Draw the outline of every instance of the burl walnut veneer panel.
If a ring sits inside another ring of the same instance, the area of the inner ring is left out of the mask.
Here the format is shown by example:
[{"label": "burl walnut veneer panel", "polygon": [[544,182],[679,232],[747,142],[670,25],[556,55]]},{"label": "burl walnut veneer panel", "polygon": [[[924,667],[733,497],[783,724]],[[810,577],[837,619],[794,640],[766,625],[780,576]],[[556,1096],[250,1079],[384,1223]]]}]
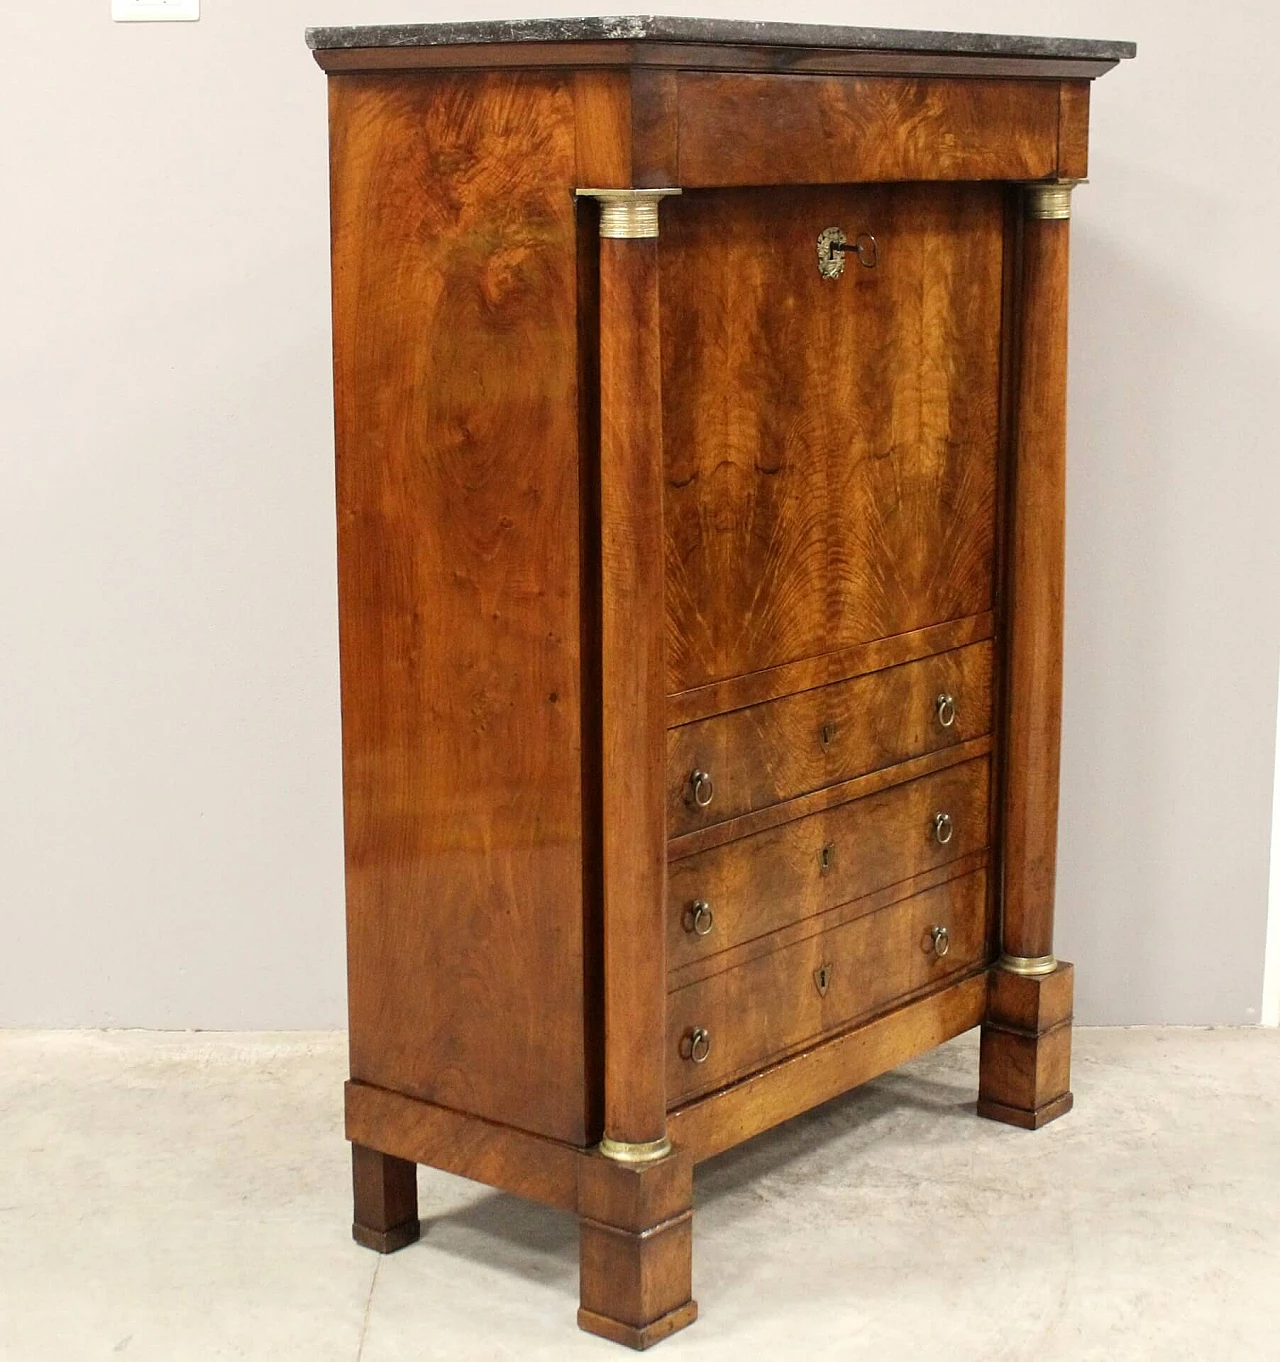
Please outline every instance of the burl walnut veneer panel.
[{"label": "burl walnut veneer panel", "polygon": [[861,181],[1035,179],[1054,175],[1058,157],[1059,102],[1056,86],[1037,81],[908,80],[873,77],[768,76],[737,74],[682,73],[679,79],[679,160],[681,184],[690,187],[848,183]]},{"label": "burl walnut veneer panel", "polygon": [[332,79],[333,232],[340,609],[352,1078],[573,1142],[585,1139],[584,968],[576,266],[573,103],[568,80],[537,75],[452,76]]},{"label": "burl walnut veneer panel", "polygon": [[[669,690],[673,692],[984,611],[992,602],[1005,199],[998,186],[929,186],[689,192],[665,210],[662,262],[664,435]],[[829,225],[876,238],[877,264],[868,269],[851,256],[840,278],[821,278],[816,265],[816,236]]]}]

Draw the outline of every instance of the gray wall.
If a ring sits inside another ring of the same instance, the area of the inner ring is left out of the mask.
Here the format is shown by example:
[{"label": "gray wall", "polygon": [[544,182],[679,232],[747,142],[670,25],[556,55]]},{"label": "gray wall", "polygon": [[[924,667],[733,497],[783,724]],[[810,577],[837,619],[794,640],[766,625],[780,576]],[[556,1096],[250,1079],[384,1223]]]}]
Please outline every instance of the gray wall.
[{"label": "gray wall", "polygon": [[[206,0],[199,25],[111,25],[106,0],[8,15],[0,124],[3,457],[0,461],[0,1024],[238,1028],[334,1026],[343,1022],[338,720],[328,347],[324,81],[300,42],[303,24],[463,15],[401,0]],[[1084,1021],[1255,1021],[1261,993],[1277,676],[1280,472],[1273,411],[1280,357],[1275,232],[1280,94],[1269,67],[1280,36],[1276,9],[1261,3],[930,3],[882,0],[848,10],[849,21],[1137,38],[1142,55],[1095,87],[1092,184],[1076,192],[1066,698],[1059,948],[1078,963],[1078,1015]],[[829,21],[830,7],[738,4],[720,13]]]}]

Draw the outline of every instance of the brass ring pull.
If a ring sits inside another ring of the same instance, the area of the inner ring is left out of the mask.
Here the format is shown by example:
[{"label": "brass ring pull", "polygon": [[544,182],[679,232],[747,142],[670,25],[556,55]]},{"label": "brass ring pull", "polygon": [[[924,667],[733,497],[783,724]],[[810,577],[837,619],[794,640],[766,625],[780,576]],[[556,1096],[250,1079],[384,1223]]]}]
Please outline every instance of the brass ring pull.
[{"label": "brass ring pull", "polygon": [[692,772],[690,779],[690,790],[692,801],[698,808],[705,808],[710,805],[714,796],[714,784],[710,774],[699,769]]},{"label": "brass ring pull", "polygon": [[703,938],[711,932],[715,920],[710,904],[700,899],[693,902],[686,911],[684,915],[684,922],[685,930]]},{"label": "brass ring pull", "polygon": [[929,946],[936,958],[940,959],[948,953],[950,945],[948,928],[943,925],[935,925],[930,929]]},{"label": "brass ring pull", "polygon": [[956,717],[956,708],[954,699],[950,694],[942,693],[936,697],[936,713],[939,724],[944,728],[949,728],[954,724]]},{"label": "brass ring pull", "polygon": [[695,1027],[688,1035],[688,1058],[697,1064],[704,1063],[709,1055],[710,1045],[710,1034],[704,1027]]},{"label": "brass ring pull", "polygon": [[954,834],[954,825],[951,816],[944,812],[937,812],[934,817],[934,834],[937,841],[940,845],[946,845],[951,841]]}]

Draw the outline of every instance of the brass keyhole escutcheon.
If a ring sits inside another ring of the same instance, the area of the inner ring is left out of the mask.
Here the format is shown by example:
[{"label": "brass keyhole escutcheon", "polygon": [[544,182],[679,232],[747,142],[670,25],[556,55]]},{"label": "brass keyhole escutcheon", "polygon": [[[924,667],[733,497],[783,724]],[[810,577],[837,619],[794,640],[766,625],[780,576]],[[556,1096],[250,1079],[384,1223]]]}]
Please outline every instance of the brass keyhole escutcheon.
[{"label": "brass keyhole escutcheon", "polygon": [[709,1031],[705,1028],[700,1026],[692,1029],[686,1036],[683,1048],[685,1058],[697,1064],[704,1063],[709,1055],[710,1045],[710,1038]]},{"label": "brass keyhole escutcheon", "polygon": [[686,931],[701,937],[705,937],[711,932],[714,922],[714,918],[710,903],[700,899],[694,901],[686,910],[684,916],[684,926]]},{"label": "brass keyhole escutcheon", "polygon": [[825,876],[831,869],[833,864],[835,852],[835,844],[825,844],[819,851],[819,859],[820,873]]},{"label": "brass keyhole escutcheon", "polygon": [[873,269],[878,265],[878,244],[875,237],[867,232],[859,233],[851,244],[840,227],[828,227],[819,233],[816,244],[820,277],[827,279],[837,279],[844,273],[845,254],[853,253],[864,268]]},{"label": "brass keyhole escutcheon", "polygon": [[954,833],[954,825],[951,816],[944,812],[937,812],[934,817],[934,835],[939,845],[946,845],[952,840]]},{"label": "brass keyhole escutcheon", "polygon": [[821,745],[824,751],[828,749],[837,736],[838,728],[834,722],[828,721],[822,725],[819,735]]},{"label": "brass keyhole escutcheon", "polygon": [[814,981],[820,996],[825,997],[829,988],[833,973],[833,965],[825,961],[813,974]]}]

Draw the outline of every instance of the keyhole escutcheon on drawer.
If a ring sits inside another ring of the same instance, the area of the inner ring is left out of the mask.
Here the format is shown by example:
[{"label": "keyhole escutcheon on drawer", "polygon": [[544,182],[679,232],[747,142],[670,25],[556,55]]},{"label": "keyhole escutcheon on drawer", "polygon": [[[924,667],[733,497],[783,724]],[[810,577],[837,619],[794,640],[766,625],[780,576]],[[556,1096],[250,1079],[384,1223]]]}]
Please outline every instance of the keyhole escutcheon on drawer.
[{"label": "keyhole escutcheon on drawer", "polygon": [[853,254],[864,268],[873,269],[878,265],[878,242],[870,232],[860,232],[851,243],[842,228],[834,226],[823,229],[817,238],[818,271],[823,279],[837,279],[843,274],[846,254]]}]

